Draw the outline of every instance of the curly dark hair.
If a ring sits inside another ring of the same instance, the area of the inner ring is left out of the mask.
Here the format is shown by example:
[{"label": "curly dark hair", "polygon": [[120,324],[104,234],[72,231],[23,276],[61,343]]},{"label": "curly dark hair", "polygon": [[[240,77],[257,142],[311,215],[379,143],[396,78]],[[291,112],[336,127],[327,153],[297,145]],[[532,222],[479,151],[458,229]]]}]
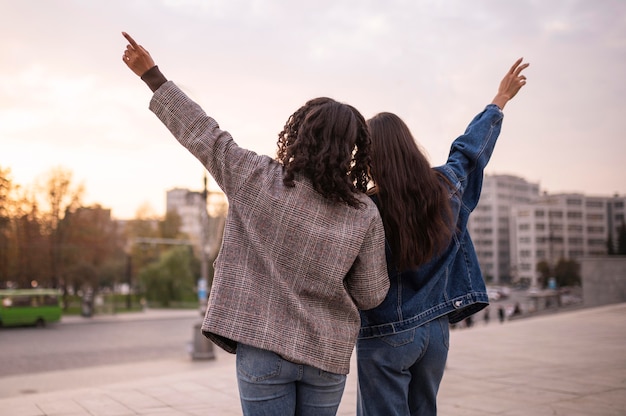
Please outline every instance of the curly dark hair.
[{"label": "curly dark hair", "polygon": [[363,203],[354,195],[359,192],[366,192],[370,180],[369,171],[371,141],[365,118],[353,107],[326,97],[319,97],[311,100],[290,116],[278,137],[278,147],[276,160],[284,167],[283,183],[287,186],[294,186],[295,173],[300,173],[310,180],[315,190],[331,201],[344,203],[357,208]]}]

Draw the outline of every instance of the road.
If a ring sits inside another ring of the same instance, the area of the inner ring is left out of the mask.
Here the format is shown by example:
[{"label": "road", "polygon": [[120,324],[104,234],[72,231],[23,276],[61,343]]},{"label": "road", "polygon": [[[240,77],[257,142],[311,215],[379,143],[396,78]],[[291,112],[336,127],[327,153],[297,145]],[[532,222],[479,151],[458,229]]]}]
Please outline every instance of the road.
[{"label": "road", "polygon": [[50,324],[43,328],[0,328],[0,378],[15,375],[20,375],[60,370],[69,370],[104,365],[134,363],[153,360],[189,358],[189,346],[193,339],[194,325],[200,321],[200,315],[191,313],[162,314],[150,319],[142,319],[94,320],[86,319]]}]

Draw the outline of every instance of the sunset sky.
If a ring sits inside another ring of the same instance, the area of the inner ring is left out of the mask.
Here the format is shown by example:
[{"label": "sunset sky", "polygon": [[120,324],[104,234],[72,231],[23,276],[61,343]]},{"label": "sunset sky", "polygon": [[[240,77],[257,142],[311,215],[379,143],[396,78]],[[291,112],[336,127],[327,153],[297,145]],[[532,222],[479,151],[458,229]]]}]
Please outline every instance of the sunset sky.
[{"label": "sunset sky", "polygon": [[169,133],[148,108],[151,92],[122,62],[121,57],[127,43],[120,33],[126,31],[149,51],[165,75],[177,83],[229,132],[240,145],[274,157],[278,133],[291,113],[312,97],[328,96],[357,107],[367,119],[381,111],[393,111],[405,120],[433,165],[444,164],[451,141],[463,132],[470,119],[490,102],[504,73],[519,56],[532,65],[526,70],[528,84],[506,108],[502,133],[486,173],[515,175],[540,184],[541,189],[550,193],[573,192],[607,196],[626,193],[626,2],[621,0],[578,1],[574,0],[400,0],[374,1],[200,0],[18,1],[0,0],[0,167],[10,169],[13,182],[29,188],[55,166],[71,170],[75,183],[82,183],[87,191],[84,202],[111,208],[115,218],[132,218],[140,207],[148,204],[158,215],[164,215],[166,190],[177,187],[201,190],[204,169]]}]

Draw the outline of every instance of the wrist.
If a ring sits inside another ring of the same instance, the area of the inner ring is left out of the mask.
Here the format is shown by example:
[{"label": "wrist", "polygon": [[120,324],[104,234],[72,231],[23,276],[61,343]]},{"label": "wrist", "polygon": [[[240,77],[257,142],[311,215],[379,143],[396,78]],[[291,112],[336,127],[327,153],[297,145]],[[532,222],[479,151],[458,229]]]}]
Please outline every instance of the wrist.
[{"label": "wrist", "polygon": [[141,76],[141,79],[148,85],[150,89],[154,92],[164,83],[168,80],[164,76],[160,71],[157,65],[155,65]]},{"label": "wrist", "polygon": [[502,94],[498,94],[493,98],[492,103],[493,104],[497,106],[502,110],[510,99],[511,98],[507,96]]}]

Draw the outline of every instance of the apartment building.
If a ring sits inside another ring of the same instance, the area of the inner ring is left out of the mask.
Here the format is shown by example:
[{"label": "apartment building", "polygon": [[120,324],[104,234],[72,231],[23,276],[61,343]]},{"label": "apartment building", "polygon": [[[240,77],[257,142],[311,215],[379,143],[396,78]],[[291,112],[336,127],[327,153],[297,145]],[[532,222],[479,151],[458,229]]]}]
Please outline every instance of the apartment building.
[{"label": "apartment building", "polygon": [[180,231],[186,234],[193,245],[198,251],[202,246],[209,256],[213,256],[217,251],[221,238],[222,229],[227,207],[226,196],[221,192],[213,192],[205,190],[200,192],[182,188],[176,188],[166,191],[166,212],[175,211],[181,219],[181,226]]},{"label": "apartment building", "polygon": [[511,238],[510,234],[512,213],[513,207],[531,202],[539,198],[539,184],[529,182],[522,178],[510,175],[485,175],[480,199],[478,205],[470,216],[468,226],[477,254],[483,275],[488,283],[509,283],[513,277],[511,254]]},{"label": "apartment building", "polygon": [[528,283],[532,286],[538,286],[539,275],[536,268],[538,262],[545,261],[552,267],[561,259],[575,260],[585,256],[599,256],[607,254],[608,228],[611,198],[588,196],[576,194],[558,194],[552,195],[544,194],[532,203],[515,206],[511,211],[511,267],[514,272],[514,280]]},{"label": "apartment building", "polygon": [[181,224],[180,231],[186,234],[193,245],[199,247],[203,237],[203,227],[207,220],[207,216],[206,201],[202,192],[197,192],[182,188],[175,188],[167,191],[166,196],[166,212],[176,212],[179,216],[181,220]]}]

